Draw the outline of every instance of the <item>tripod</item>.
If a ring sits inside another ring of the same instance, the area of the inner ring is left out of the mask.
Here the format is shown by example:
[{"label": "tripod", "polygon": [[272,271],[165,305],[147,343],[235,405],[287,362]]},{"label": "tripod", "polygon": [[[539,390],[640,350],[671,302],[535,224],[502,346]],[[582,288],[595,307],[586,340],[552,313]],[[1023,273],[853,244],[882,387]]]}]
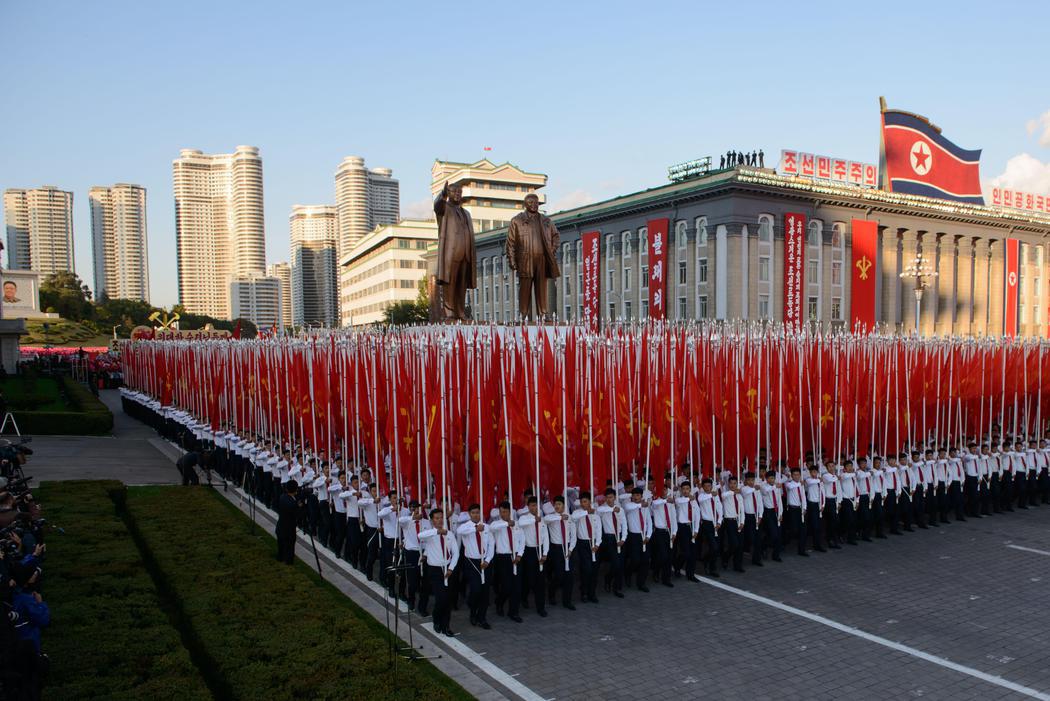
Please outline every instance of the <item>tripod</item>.
[{"label": "tripod", "polygon": [[[386,569],[389,580],[389,586],[384,586],[384,603],[386,610],[386,621],[388,632],[388,651],[391,664],[396,675],[398,657],[410,661],[437,659],[442,655],[430,656],[417,655],[414,640],[413,610],[407,607],[402,611],[399,600],[400,583],[402,579],[413,566],[405,561],[404,550],[399,550],[398,561]],[[399,633],[398,629],[402,618],[408,631],[408,646],[400,645]],[[391,609],[393,609],[393,624],[391,624]]]},{"label": "tripod", "polygon": [[0,426],[0,434],[3,434],[7,427],[8,423],[12,425],[17,436],[21,437],[21,433],[13,414],[8,410],[4,415],[2,423]]}]

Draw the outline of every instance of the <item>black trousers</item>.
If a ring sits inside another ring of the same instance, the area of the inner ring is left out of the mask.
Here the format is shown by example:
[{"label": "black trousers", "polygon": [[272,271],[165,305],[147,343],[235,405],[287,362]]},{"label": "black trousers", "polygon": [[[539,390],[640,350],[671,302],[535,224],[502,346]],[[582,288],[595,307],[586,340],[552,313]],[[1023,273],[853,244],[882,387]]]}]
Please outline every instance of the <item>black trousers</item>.
[{"label": "black trousers", "polygon": [[481,560],[477,560],[464,558],[465,562],[464,574],[466,578],[467,602],[471,617],[471,621],[482,622],[486,620],[487,611],[489,603],[489,580],[493,572],[487,568],[482,576]]},{"label": "black trousers", "polygon": [[278,561],[289,565],[293,564],[295,557],[295,551],[296,537],[295,524],[290,522],[283,522],[279,520],[276,527],[277,549],[277,557]]},{"label": "black trousers", "polygon": [[526,547],[519,566],[522,578],[521,587],[521,597],[523,601],[527,601],[530,593],[533,595],[537,612],[545,611],[546,595],[546,587],[539,567],[538,550],[534,547]]},{"label": "black trousers", "polygon": [[330,523],[329,548],[338,556],[342,556],[344,543],[346,535],[346,513],[335,511],[331,515]]},{"label": "black trousers", "polygon": [[400,572],[399,596],[407,601],[410,609],[415,607],[420,583],[420,570],[419,566],[420,556],[419,550],[402,549],[403,567]]},{"label": "black trousers", "polygon": [[1013,491],[1018,508],[1026,508],[1028,500],[1027,474],[1024,470],[1016,471],[1013,477]]},{"label": "black trousers", "polygon": [[557,544],[551,544],[546,565],[549,569],[550,585],[550,601],[554,603],[556,590],[560,589],[563,606],[571,604],[573,588],[573,564],[571,551],[566,558],[564,546]]},{"label": "black trousers", "polygon": [[779,559],[782,545],[782,540],[780,524],[778,522],[778,516],[775,509],[771,508],[766,508],[763,513],[763,517],[761,522],[762,546],[771,548],[771,554],[774,559]]},{"label": "black trousers", "polygon": [[1037,480],[1038,490],[1043,504],[1047,504],[1050,503],[1050,469],[1044,468],[1039,471]]},{"label": "black trousers", "polygon": [[811,502],[807,500],[806,523],[806,536],[811,542],[814,549],[823,550],[824,548],[821,542],[821,512],[819,502]]},{"label": "black trousers", "polygon": [[920,484],[916,486],[912,494],[912,512],[916,526],[922,528],[926,528],[925,511],[925,486]]},{"label": "black trousers", "polygon": [[1038,474],[1036,470],[1029,470],[1027,479],[1028,491],[1028,497],[1027,502],[1030,507],[1038,504]]},{"label": "black trousers", "polygon": [[871,516],[876,537],[880,538],[884,537],[884,518],[883,499],[881,493],[873,496],[871,503]]},{"label": "black trousers", "polygon": [[691,523],[678,523],[674,547],[674,570],[679,573],[684,567],[687,577],[695,577],[696,565],[696,550]]},{"label": "black trousers", "polygon": [[743,552],[738,521],[734,518],[725,518],[722,523],[719,535],[722,546],[721,560],[723,568],[727,568],[731,559],[734,570],[738,570],[742,569],[742,564]]},{"label": "black trousers", "polygon": [[883,502],[883,506],[888,526],[891,533],[896,534],[900,534],[899,525],[899,518],[898,495],[896,491],[891,490],[887,490]]},{"label": "black trousers", "polygon": [[1012,511],[1013,493],[1013,474],[1007,471],[1002,473],[1000,477],[1000,502],[1002,510]]},{"label": "black trousers", "polygon": [[976,475],[971,476],[967,475],[964,482],[963,489],[965,497],[965,513],[969,516],[975,516],[979,515],[981,507],[979,499],[978,478]]},{"label": "black trousers", "polygon": [[948,496],[949,502],[954,513],[954,517],[956,521],[965,520],[964,505],[962,489],[962,483],[958,481],[952,481],[948,487]]},{"label": "black trousers", "polygon": [[867,541],[871,539],[872,531],[871,504],[870,494],[859,495],[858,500],[857,514],[858,528],[861,538]]},{"label": "black trousers", "polygon": [[797,506],[788,506],[785,513],[785,520],[787,536],[784,541],[789,542],[793,538],[797,544],[797,551],[800,555],[806,553],[804,525],[802,514],[802,508]]},{"label": "black trousers", "polygon": [[994,513],[1000,513],[1003,509],[1002,482],[1002,476],[997,473],[992,473],[989,482],[989,494],[990,504]]},{"label": "black trousers", "polygon": [[671,576],[671,543],[670,532],[666,529],[654,528],[649,547],[654,579],[664,583],[669,583]]},{"label": "black trousers", "polygon": [[365,553],[365,558],[362,564],[362,570],[369,580],[373,579],[374,565],[379,556],[379,538],[378,529],[365,525],[363,536],[363,546]]},{"label": "black trousers", "polygon": [[[844,537],[847,543],[854,544],[857,542],[857,533],[854,503],[853,499],[842,499],[840,512],[838,513],[840,532]],[[892,527],[896,530],[896,524]]]},{"label": "black trousers", "polygon": [[755,514],[744,514],[744,525],[741,535],[743,549],[750,553],[752,564],[761,564],[761,552],[762,550],[760,533],[757,526],[757,519]]},{"label": "black trousers", "polygon": [[906,530],[911,530],[912,526],[913,509],[910,495],[903,489],[898,499],[898,511],[901,517],[901,522]]},{"label": "black trousers", "polygon": [[938,517],[941,522],[948,523],[949,502],[947,490],[947,486],[942,482],[937,484],[935,493],[936,497]]},{"label": "black trousers", "polygon": [[616,537],[612,534],[603,533],[600,549],[601,561],[607,564],[605,579],[606,588],[611,588],[617,592],[622,591],[624,583],[624,553],[617,548]]},{"label": "black trousers", "polygon": [[361,530],[360,519],[356,517],[348,517],[346,524],[346,536],[344,548],[344,558],[354,567],[360,569],[364,564],[360,557],[362,550],[363,535]]},{"label": "black trousers", "polygon": [[648,576],[648,555],[644,550],[643,540],[640,533],[629,533],[625,542],[626,558],[626,578],[628,582],[633,575],[638,588],[644,587]]},{"label": "black trousers", "polygon": [[596,600],[596,594],[598,571],[598,564],[596,555],[592,550],[592,541],[585,539],[579,539],[573,553],[576,571],[579,572],[581,601]]},{"label": "black trousers", "polygon": [[444,568],[439,566],[426,566],[430,592],[434,597],[434,603],[432,620],[436,630],[442,631],[449,629],[451,612],[449,591],[444,580]]},{"label": "black trousers", "polygon": [[839,536],[838,509],[838,502],[835,498],[826,500],[822,515],[822,519],[825,526],[825,539],[828,544],[832,546],[838,545]]},{"label": "black trousers", "polygon": [[511,554],[496,554],[493,561],[493,568],[495,572],[496,595],[495,599],[497,608],[502,608],[504,604],[508,605],[507,613],[511,616],[519,616],[521,593],[521,567],[516,575]]},{"label": "black trousers", "polygon": [[391,575],[389,569],[394,563],[395,539],[387,537],[380,532],[377,533],[380,540],[379,577],[379,582],[385,585],[392,596],[394,596],[393,583],[394,579]]},{"label": "black trousers", "polygon": [[711,574],[716,572],[716,564],[719,552],[719,543],[714,522],[703,520],[701,522],[699,547],[702,561],[705,569],[705,573]]}]

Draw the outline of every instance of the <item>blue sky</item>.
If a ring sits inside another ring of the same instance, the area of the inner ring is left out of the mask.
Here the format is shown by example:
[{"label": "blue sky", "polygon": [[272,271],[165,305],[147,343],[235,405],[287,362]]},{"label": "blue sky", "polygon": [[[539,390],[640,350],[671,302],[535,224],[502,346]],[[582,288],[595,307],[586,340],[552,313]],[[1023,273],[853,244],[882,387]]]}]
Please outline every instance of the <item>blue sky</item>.
[{"label": "blue sky", "polygon": [[965,3],[910,3],[496,2],[179,2],[0,2],[0,42],[4,103],[0,109],[0,188],[54,184],[74,191],[77,271],[92,283],[87,191],[91,186],[133,181],[147,187],[152,302],[169,306],[177,300],[171,162],[183,147],[226,153],[239,144],[259,145],[263,157],[268,262],[288,260],[288,215],[292,205],[334,202],[334,169],[345,155],[363,155],[370,166],[389,166],[400,180],[403,215],[425,208],[433,158],[468,160],[485,156],[549,174],[549,210],[658,185],[672,163],[735,149],[763,148],[772,163],[784,147],[872,162],[877,160],[879,94],[893,107],[924,113],[964,148],[983,148],[982,178],[1050,194],[1050,96],[1046,91],[1046,28],[1050,22],[1050,3]]}]

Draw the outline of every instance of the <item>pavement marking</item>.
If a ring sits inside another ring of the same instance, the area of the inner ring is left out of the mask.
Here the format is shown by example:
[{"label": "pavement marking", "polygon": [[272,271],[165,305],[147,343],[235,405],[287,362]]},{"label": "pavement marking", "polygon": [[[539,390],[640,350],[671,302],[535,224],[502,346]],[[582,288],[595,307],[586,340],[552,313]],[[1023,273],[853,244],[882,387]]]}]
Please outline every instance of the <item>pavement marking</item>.
[{"label": "pavement marking", "polygon": [[1043,550],[1021,546],[1009,544],[1005,547],[1011,548],[1017,550],[1039,554],[1046,556],[1050,556],[1050,551]]},{"label": "pavement marking", "polygon": [[[548,701],[515,678],[518,674],[512,675],[483,657],[483,653],[479,653],[460,641],[437,634],[434,630],[432,622],[428,624],[421,621],[416,624],[416,630],[424,631],[436,641],[434,644],[447,646],[495,681],[526,701]],[[331,561],[359,584],[386,599],[384,588],[374,581],[369,581],[366,576],[333,554],[322,546],[317,546],[320,551],[324,551]],[[307,548],[311,548],[310,538],[297,530],[297,542]],[[256,509],[271,518],[275,517],[274,513],[256,501]],[[252,500],[251,496],[235,485],[231,485],[234,492],[247,500]],[[398,604],[403,612],[408,612],[406,603],[399,600]],[[314,564],[307,559],[307,564]]]},{"label": "pavement marking", "polygon": [[1042,692],[985,672],[949,660],[841,623],[825,617],[736,587],[712,580],[706,577],[700,577],[701,581],[708,585],[834,629],[842,632],[952,670],[1027,696],[1045,701],[1050,701],[1050,694]]}]

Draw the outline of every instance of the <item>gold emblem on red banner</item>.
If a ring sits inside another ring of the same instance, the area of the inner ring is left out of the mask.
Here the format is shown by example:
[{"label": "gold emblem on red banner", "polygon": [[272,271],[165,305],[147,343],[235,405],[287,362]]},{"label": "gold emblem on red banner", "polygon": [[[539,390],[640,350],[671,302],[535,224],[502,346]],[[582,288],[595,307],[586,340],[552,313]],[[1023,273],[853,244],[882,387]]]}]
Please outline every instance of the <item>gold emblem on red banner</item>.
[{"label": "gold emblem on red banner", "polygon": [[871,260],[866,255],[859,259],[855,264],[860,274],[860,280],[868,280],[868,273],[873,264]]}]

